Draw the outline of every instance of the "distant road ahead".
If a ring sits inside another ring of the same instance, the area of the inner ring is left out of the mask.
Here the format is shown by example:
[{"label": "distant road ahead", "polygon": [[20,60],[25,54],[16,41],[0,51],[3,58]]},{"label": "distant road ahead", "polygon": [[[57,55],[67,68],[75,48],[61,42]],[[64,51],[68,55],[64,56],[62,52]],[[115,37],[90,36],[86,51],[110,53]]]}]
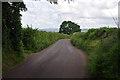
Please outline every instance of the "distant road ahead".
[{"label": "distant road ahead", "polygon": [[76,48],[71,44],[69,39],[61,39],[54,44],[40,52],[33,54],[29,55],[26,61],[20,64],[19,64],[10,71],[5,75],[5,78],[86,78],[88,77],[87,70],[87,55],[83,52],[80,50]]}]

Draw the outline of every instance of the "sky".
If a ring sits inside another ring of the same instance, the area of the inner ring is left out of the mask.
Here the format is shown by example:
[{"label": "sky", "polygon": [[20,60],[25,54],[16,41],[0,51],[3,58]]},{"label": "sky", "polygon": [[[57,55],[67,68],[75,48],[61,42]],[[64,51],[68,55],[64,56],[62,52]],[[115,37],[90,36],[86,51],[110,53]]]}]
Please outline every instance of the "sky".
[{"label": "sky", "polygon": [[67,20],[77,23],[79,25],[81,29],[92,28],[97,28],[105,26],[113,27],[117,26],[116,25],[112,17],[112,16],[116,18],[118,17],[118,4],[119,0],[75,0],[69,4],[68,3],[67,1],[62,0],[58,0],[58,5],[52,4],[46,0],[36,0],[38,1],[30,0],[23,0],[26,5],[26,6],[28,10],[25,12],[21,12],[22,16],[22,23],[23,27],[26,27],[27,23],[28,25],[32,25],[33,28],[43,29],[50,28],[59,28],[63,21],[69,21]]}]

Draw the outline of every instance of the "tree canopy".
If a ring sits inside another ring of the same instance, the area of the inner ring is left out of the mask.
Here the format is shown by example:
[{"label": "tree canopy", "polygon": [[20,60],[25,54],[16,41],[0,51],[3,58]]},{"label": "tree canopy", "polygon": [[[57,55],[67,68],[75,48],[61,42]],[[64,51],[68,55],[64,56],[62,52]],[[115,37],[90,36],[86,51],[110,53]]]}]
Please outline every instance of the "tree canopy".
[{"label": "tree canopy", "polygon": [[77,24],[73,22],[69,21],[63,21],[63,22],[60,26],[59,33],[68,34],[72,34],[72,33],[81,31],[80,26]]},{"label": "tree canopy", "polygon": [[22,2],[3,2],[2,5],[2,41],[3,39],[2,44],[4,49],[8,49],[12,48],[14,51],[19,52],[21,53],[22,49],[21,50],[22,46],[22,41],[21,43],[22,38],[22,34],[21,30],[22,32],[21,28],[22,30],[21,25],[21,18],[22,14],[21,16],[20,11],[26,11],[27,9],[24,3]]}]

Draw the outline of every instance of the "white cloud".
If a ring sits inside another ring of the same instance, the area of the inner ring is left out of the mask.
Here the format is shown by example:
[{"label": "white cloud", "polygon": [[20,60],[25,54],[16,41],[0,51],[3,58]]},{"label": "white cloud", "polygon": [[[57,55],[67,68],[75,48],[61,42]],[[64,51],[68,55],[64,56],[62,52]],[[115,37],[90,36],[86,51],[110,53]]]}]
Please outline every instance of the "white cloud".
[{"label": "white cloud", "polygon": [[34,29],[35,28],[40,28],[38,29],[47,28],[59,28],[59,26],[62,22],[62,21],[66,20],[70,20],[80,25],[82,29],[83,28],[94,28],[103,26],[107,25],[112,26],[116,26],[116,25],[113,20],[111,16],[111,14],[115,17],[117,17],[118,13],[118,9],[117,4],[118,6],[118,0],[75,0],[69,4],[63,0],[58,0],[58,5],[52,4],[51,4],[45,0],[37,1],[38,2],[34,1],[27,2],[29,1],[24,0],[26,5],[28,9],[26,12],[21,12],[23,16],[22,17],[22,21],[23,25],[27,24],[31,25],[32,23]]}]

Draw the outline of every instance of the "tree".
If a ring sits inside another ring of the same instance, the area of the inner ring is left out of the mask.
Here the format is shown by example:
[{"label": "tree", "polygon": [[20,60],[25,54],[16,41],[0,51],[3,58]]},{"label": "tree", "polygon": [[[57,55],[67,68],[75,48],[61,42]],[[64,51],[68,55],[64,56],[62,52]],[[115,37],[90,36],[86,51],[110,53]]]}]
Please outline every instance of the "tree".
[{"label": "tree", "polygon": [[69,21],[64,21],[60,26],[59,33],[68,34],[70,35],[71,34],[75,32],[77,32],[81,31],[80,26],[73,22]]},{"label": "tree", "polygon": [[20,11],[26,11],[27,9],[24,3],[22,2],[3,2],[2,5],[2,32],[3,30],[2,35],[2,43],[4,50],[6,47],[6,49],[10,48],[17,52],[17,53],[21,53],[22,49],[21,51],[22,47],[22,37],[21,18],[22,14],[21,16]]}]

